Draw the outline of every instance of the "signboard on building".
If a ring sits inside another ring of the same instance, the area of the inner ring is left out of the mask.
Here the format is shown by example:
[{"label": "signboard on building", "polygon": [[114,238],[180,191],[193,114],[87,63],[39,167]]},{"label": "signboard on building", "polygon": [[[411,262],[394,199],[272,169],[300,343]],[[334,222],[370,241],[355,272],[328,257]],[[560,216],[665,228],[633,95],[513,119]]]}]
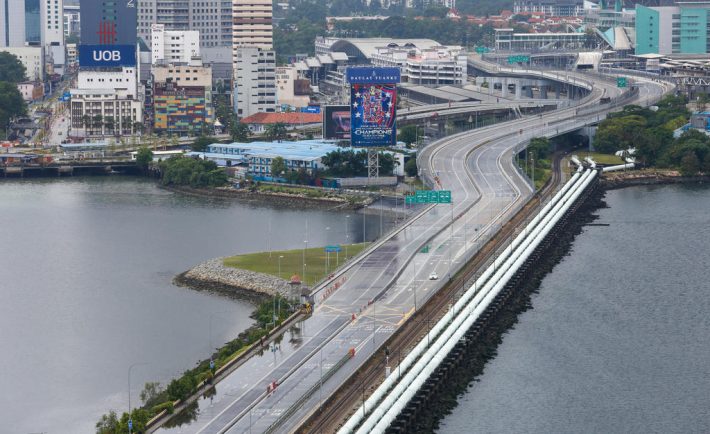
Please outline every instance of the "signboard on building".
[{"label": "signboard on building", "polygon": [[82,67],[98,67],[105,68],[127,66],[136,66],[136,49],[135,45],[79,45],[79,65]]},{"label": "signboard on building", "polygon": [[351,120],[350,118],[351,114],[348,105],[330,105],[324,107],[323,124],[323,135],[324,139],[343,140],[349,140],[351,136]]},{"label": "signboard on building", "polygon": [[376,84],[387,84],[400,83],[401,79],[400,69],[397,67],[348,67],[346,71],[346,78],[349,83],[354,84],[367,84],[371,83]]},{"label": "signboard on building", "polygon": [[111,1],[81,0],[80,4],[81,16],[81,43],[88,45],[130,45],[134,46],[137,42],[137,0],[117,0]]},{"label": "signboard on building", "polygon": [[321,106],[305,106],[307,107],[302,107],[298,110],[302,113],[307,113],[320,114],[321,110]]}]

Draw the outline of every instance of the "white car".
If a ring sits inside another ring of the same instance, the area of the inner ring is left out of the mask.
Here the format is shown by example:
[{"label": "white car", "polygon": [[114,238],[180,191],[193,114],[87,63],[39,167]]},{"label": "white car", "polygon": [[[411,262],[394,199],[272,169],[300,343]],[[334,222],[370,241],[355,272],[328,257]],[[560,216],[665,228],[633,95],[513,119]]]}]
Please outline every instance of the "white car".
[{"label": "white car", "polygon": [[438,274],[434,271],[432,272],[431,272],[429,276],[429,280],[438,280]]}]

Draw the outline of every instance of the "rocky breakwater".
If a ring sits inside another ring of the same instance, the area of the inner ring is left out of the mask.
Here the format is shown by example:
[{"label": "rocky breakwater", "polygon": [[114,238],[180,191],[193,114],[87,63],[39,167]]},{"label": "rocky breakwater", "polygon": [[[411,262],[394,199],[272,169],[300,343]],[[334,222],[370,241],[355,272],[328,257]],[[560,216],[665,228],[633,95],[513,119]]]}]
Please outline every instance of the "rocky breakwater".
[{"label": "rocky breakwater", "polygon": [[212,291],[243,299],[247,299],[258,302],[267,297],[271,297],[277,293],[286,297],[290,297],[297,293],[300,293],[301,285],[293,285],[282,279],[266,274],[224,266],[224,258],[215,258],[202,263],[187,271],[175,277],[174,282],[180,286],[186,286],[198,290]]}]

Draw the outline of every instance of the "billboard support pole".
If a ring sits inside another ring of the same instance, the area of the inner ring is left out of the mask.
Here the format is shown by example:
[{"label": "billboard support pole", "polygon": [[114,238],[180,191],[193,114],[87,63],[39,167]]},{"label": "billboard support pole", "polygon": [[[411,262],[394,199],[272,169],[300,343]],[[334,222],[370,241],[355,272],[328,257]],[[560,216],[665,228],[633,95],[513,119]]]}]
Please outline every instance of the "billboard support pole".
[{"label": "billboard support pole", "polygon": [[368,181],[374,178],[379,178],[379,154],[378,149],[368,148],[367,163],[368,161]]}]

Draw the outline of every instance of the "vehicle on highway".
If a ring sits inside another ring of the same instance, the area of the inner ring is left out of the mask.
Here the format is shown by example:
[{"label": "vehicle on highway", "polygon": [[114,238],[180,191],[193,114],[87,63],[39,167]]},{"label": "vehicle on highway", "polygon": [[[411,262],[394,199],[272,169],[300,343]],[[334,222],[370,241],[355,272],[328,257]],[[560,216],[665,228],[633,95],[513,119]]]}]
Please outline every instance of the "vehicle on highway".
[{"label": "vehicle on highway", "polygon": [[429,280],[438,280],[438,274],[434,271],[432,272],[431,272],[429,276]]}]

